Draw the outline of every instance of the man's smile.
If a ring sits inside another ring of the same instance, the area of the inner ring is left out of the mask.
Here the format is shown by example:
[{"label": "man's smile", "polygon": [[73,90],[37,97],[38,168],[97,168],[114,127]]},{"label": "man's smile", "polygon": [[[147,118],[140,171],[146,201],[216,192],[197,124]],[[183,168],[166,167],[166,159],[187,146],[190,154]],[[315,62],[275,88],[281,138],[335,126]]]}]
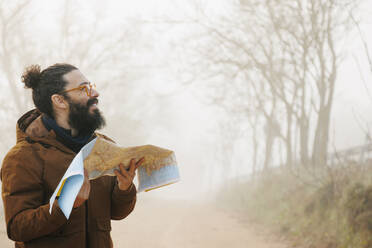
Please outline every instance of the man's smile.
[{"label": "man's smile", "polygon": [[90,109],[92,107],[95,108],[99,108],[97,107],[98,103],[98,99],[96,98],[91,98],[93,99],[89,99],[87,103],[87,105]]}]

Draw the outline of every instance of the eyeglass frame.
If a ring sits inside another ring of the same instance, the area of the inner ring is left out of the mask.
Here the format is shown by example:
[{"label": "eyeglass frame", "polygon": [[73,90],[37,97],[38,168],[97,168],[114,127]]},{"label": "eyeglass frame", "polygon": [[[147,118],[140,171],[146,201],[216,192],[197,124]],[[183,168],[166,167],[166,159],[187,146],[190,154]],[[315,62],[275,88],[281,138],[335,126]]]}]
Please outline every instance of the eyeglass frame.
[{"label": "eyeglass frame", "polygon": [[85,89],[85,91],[88,97],[91,97],[92,95],[92,89],[96,89],[96,85],[91,83],[84,83],[84,84],[74,88],[63,91],[58,94],[60,94],[65,93],[76,90],[80,90]]}]

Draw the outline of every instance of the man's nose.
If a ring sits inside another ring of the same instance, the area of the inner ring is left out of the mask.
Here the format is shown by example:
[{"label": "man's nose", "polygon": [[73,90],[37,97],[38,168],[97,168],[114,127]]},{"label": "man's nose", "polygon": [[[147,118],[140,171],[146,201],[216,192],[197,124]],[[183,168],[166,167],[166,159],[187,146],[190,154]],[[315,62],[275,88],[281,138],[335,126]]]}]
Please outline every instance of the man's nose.
[{"label": "man's nose", "polygon": [[95,97],[95,98],[99,97],[99,93],[96,89],[92,88],[91,91],[91,97]]}]

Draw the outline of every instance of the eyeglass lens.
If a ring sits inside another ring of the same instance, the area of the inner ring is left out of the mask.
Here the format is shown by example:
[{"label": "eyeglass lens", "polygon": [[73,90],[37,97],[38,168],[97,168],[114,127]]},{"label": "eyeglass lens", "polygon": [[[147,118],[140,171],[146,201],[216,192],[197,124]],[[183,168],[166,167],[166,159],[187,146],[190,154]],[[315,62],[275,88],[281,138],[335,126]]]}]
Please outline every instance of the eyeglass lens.
[{"label": "eyeglass lens", "polygon": [[92,89],[96,89],[94,88],[96,87],[95,84],[93,84],[89,83],[87,86],[87,88],[86,88],[88,96],[91,97],[92,93]]}]

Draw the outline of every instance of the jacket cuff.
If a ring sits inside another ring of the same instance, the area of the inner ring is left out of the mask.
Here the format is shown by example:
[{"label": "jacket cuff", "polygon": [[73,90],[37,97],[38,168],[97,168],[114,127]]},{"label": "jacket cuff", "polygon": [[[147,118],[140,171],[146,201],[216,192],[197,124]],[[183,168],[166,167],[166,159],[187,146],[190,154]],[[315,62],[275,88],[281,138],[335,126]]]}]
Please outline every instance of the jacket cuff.
[{"label": "jacket cuff", "polygon": [[125,198],[130,199],[135,197],[137,192],[135,185],[132,183],[127,190],[120,190],[118,186],[117,181],[116,183],[113,192],[113,197],[114,199],[118,199]]}]

